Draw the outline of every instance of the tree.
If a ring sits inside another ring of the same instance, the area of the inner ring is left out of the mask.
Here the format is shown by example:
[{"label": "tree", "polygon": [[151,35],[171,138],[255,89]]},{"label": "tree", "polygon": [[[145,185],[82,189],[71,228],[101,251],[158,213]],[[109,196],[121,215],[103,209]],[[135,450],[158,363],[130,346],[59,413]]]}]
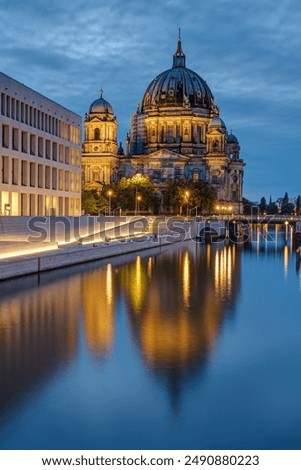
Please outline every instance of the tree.
[{"label": "tree", "polygon": [[270,202],[266,209],[267,214],[273,215],[278,213],[278,207],[276,203],[272,202]]},{"label": "tree", "polygon": [[82,193],[82,210],[86,213],[84,214],[94,215],[98,215],[100,211],[101,211],[108,205],[108,201],[103,197],[103,195],[98,193],[97,190],[93,189],[91,190],[83,190]]},{"label": "tree", "polygon": [[216,192],[204,182],[198,181],[193,181],[185,179],[173,180],[167,182],[165,191],[163,204],[166,211],[171,211],[174,213],[189,212],[196,208],[196,211],[201,212],[209,212],[211,211],[216,200]]},{"label": "tree", "polygon": [[286,192],[282,200],[281,209],[281,214],[290,214],[294,213],[295,208],[294,204],[290,203],[289,200],[288,193]]},{"label": "tree", "polygon": [[283,210],[286,210],[286,207],[289,202],[289,199],[288,194],[286,191],[285,194],[283,198],[282,197],[281,209],[281,213],[283,213]]},{"label": "tree", "polygon": [[259,208],[261,214],[264,214],[266,212],[267,206],[266,198],[264,197],[262,197],[260,201]]},{"label": "tree", "polygon": [[296,214],[299,215],[301,214],[301,196],[299,195],[298,195],[296,203]]},{"label": "tree", "polygon": [[138,173],[129,178],[122,177],[121,180],[113,184],[109,187],[104,187],[103,193],[107,193],[110,188],[112,191],[112,208],[120,207],[124,210],[134,211],[137,206],[137,201],[139,197],[139,204],[140,210],[145,211],[152,210],[155,202],[155,190],[153,182],[148,176]]},{"label": "tree", "polygon": [[293,214],[295,210],[295,207],[293,203],[287,203],[287,204],[283,206],[283,204],[281,210],[281,214]]},{"label": "tree", "polygon": [[251,215],[252,213],[252,208],[254,205],[255,204],[251,201],[245,198],[242,198],[243,206],[243,214],[246,215]]}]

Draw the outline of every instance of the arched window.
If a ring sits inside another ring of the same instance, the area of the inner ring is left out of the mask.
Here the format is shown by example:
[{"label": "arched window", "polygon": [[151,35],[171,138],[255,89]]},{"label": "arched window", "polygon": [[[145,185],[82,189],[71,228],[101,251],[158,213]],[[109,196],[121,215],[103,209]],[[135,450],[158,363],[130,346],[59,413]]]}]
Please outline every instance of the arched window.
[{"label": "arched window", "polygon": [[196,182],[200,180],[200,174],[198,169],[194,169],[193,172],[192,177],[193,181],[197,181]]},{"label": "arched window", "polygon": [[100,174],[99,170],[95,169],[93,170],[92,171],[92,181],[96,182],[99,181],[100,181]]},{"label": "arched window", "polygon": [[94,131],[94,140],[100,140],[100,129],[98,128],[97,127]]}]

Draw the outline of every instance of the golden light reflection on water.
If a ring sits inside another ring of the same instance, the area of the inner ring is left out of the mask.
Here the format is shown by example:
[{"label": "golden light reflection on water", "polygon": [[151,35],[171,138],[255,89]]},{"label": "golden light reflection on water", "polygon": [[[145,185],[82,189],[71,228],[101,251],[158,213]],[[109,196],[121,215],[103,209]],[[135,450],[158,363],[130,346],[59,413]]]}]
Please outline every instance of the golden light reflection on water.
[{"label": "golden light reflection on water", "polygon": [[67,363],[75,357],[78,345],[80,305],[80,278],[76,276],[71,279],[65,279],[63,283],[59,281],[20,291],[14,288],[10,294],[1,292],[0,309],[0,367],[1,371],[0,392],[0,407],[5,407],[5,403],[22,390],[32,387],[45,373],[49,374],[62,364]]},{"label": "golden light reflection on water", "polygon": [[215,264],[214,279],[215,291],[216,295],[222,297],[226,295],[231,295],[232,287],[232,273],[235,268],[235,255],[236,245],[229,246],[225,246],[220,250],[215,253]]},{"label": "golden light reflection on water", "polygon": [[[235,290],[239,288],[239,280],[237,271],[235,247],[229,246],[221,249],[207,246],[198,247],[193,243],[179,254],[175,251],[161,254],[157,262],[152,264],[152,276],[146,288],[144,284],[135,284],[136,291],[135,296],[131,295],[127,296],[130,319],[135,338],[139,344],[145,361],[151,368],[181,370],[188,369],[201,360],[210,350],[215,341],[221,326],[226,307],[225,300],[231,301]],[[141,259],[139,263],[140,278],[144,280],[149,274],[149,260]],[[119,270],[119,276],[130,281],[130,277],[122,275],[122,269],[131,271],[131,267],[127,266]],[[131,282],[122,284],[125,291],[131,293],[132,287]],[[139,298],[138,313],[136,298]]]},{"label": "golden light reflection on water", "polygon": [[191,281],[190,276],[190,266],[189,253],[187,250],[184,254],[183,260],[182,275],[182,280],[183,298],[184,306],[189,309],[190,289],[190,285]]},{"label": "golden light reflection on water", "polygon": [[284,277],[287,278],[288,272],[289,254],[289,249],[288,245],[285,245],[283,251],[284,269]]},{"label": "golden light reflection on water", "polygon": [[57,365],[76,357],[82,324],[83,337],[89,353],[96,357],[106,357],[113,351],[114,343],[117,302],[123,302],[132,334],[132,339],[138,346],[146,367],[154,370],[183,372],[202,362],[214,345],[220,330],[229,301],[234,298],[239,285],[239,261],[235,262],[235,247],[216,248],[189,243],[179,249],[175,247],[152,256],[138,256],[126,264],[120,264],[117,259],[103,267],[54,281],[46,282],[44,286],[36,285],[32,288],[0,300],[0,358],[2,375],[1,380],[8,398],[11,386],[17,390],[28,387],[44,373],[49,372]]},{"label": "golden light reflection on water", "polygon": [[83,312],[84,322],[84,330],[88,346],[92,352],[98,355],[104,355],[111,351],[113,343],[114,335],[115,310],[114,293],[114,286],[112,268],[113,265],[109,264],[101,270],[90,273],[86,273],[83,277],[82,284]]}]

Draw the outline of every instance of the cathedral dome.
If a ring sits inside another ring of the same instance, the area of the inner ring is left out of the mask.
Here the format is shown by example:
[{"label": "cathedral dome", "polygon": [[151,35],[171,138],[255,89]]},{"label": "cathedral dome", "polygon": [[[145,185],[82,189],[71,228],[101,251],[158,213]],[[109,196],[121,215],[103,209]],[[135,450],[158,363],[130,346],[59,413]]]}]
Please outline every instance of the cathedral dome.
[{"label": "cathedral dome", "polygon": [[173,67],[159,74],[149,85],[143,97],[141,111],[147,111],[157,107],[177,107],[198,108],[210,110],[216,113],[216,107],[212,93],[209,87],[203,79],[196,73],[186,67],[186,62],[185,55],[182,50],[181,41],[179,37],[177,50],[173,57]]},{"label": "cathedral dome", "polygon": [[226,127],[224,122],[219,116],[215,116],[210,120],[209,127],[210,128],[221,128],[226,129]]},{"label": "cathedral dome", "polygon": [[233,143],[238,144],[238,140],[234,134],[232,134],[232,132],[228,135],[227,142],[229,143]]},{"label": "cathedral dome", "polygon": [[100,98],[99,98],[92,103],[89,109],[89,114],[98,114],[100,113],[105,114],[109,114],[114,115],[113,109],[109,102],[107,101],[102,97],[103,92],[101,89],[100,94]]}]

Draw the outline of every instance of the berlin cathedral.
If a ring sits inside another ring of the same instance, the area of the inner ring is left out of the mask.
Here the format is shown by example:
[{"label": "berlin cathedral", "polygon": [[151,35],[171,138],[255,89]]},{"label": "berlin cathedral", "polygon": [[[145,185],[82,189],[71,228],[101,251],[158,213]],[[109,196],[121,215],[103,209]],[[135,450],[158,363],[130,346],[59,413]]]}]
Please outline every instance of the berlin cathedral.
[{"label": "berlin cathedral", "polygon": [[92,103],[85,117],[85,134],[82,157],[83,189],[101,188],[103,184],[108,184],[123,177],[129,177],[136,173],[148,175],[154,183],[158,196],[162,198],[167,181],[173,179],[186,179],[205,182],[215,189],[219,201],[232,207],[234,213],[242,213],[242,199],[243,177],[245,163],[240,156],[239,142],[232,132],[228,133],[212,93],[205,80],[195,72],[186,67],[186,58],[182,49],[181,38],[179,37],[176,51],[173,56],[173,67],[156,76],[148,86],[141,101],[131,119],[131,127],[126,140],[126,152],[117,141],[118,122],[112,107],[102,96]]}]

